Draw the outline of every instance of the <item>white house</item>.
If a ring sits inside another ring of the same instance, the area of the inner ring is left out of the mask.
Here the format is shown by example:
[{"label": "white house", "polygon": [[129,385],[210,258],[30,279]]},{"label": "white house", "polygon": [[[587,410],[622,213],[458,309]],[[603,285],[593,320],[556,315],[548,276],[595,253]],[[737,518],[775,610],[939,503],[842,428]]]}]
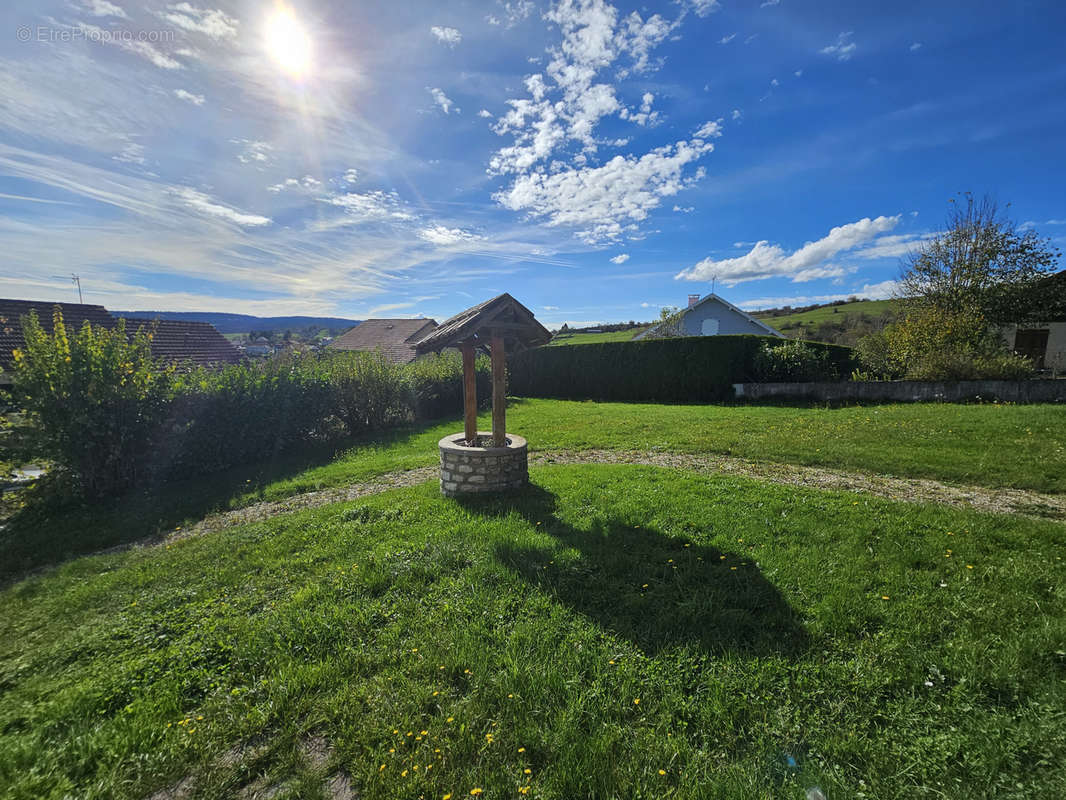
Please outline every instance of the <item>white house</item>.
[{"label": "white house", "polygon": [[716,294],[712,293],[700,299],[699,295],[690,295],[688,307],[680,313],[679,318],[652,327],[633,338],[635,339],[654,338],[665,336],[705,336],[741,334],[770,335],[785,338],[783,334],[746,313]]}]

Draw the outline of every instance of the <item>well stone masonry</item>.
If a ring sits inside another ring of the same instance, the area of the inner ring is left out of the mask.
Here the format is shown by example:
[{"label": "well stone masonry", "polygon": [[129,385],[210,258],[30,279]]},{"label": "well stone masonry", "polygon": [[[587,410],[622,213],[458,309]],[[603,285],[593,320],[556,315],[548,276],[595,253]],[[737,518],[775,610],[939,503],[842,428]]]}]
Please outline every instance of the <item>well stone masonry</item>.
[{"label": "well stone masonry", "polygon": [[[528,452],[527,441],[522,437],[507,433],[507,444],[503,447],[470,447],[463,444],[465,433],[447,435],[439,441],[441,465],[440,487],[443,495],[452,496],[475,493],[496,492],[521,488],[528,484]],[[491,440],[491,432],[478,432],[479,441]]]}]

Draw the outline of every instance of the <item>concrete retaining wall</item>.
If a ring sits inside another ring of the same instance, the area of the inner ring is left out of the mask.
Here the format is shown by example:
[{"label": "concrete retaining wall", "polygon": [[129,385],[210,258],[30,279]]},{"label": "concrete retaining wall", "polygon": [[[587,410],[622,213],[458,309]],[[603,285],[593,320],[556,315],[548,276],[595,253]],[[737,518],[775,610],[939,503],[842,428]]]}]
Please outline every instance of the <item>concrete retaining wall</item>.
[{"label": "concrete retaining wall", "polygon": [[1023,403],[1051,403],[1066,402],[1066,380],[927,382],[916,381],[783,383],[757,383],[733,384],[737,399],[765,400],[770,399],[796,399],[832,402],[841,401],[948,402],[981,400]]},{"label": "concrete retaining wall", "polygon": [[[442,494],[446,496],[503,491],[521,488],[528,484],[528,451],[526,439],[512,434],[507,435],[508,444],[504,447],[468,447],[459,443],[464,440],[465,433],[458,433],[444,437],[439,442],[441,465],[440,485]],[[492,436],[487,432],[478,432],[479,438]]]}]

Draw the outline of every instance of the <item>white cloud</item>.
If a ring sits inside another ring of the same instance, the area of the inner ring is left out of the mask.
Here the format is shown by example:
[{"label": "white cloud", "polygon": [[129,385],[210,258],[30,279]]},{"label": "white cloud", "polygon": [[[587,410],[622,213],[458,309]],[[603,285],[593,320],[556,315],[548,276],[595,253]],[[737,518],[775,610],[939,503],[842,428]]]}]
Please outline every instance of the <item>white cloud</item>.
[{"label": "white cloud", "polygon": [[491,14],[486,17],[486,21],[491,25],[511,28],[528,18],[536,8],[532,0],[510,0],[506,2],[498,0],[497,4],[503,12],[503,19]]},{"label": "white cloud", "polygon": [[262,141],[256,141],[244,139],[230,139],[231,144],[241,145],[243,149],[237,156],[238,161],[245,164],[252,163],[263,165],[270,163],[272,159],[271,154],[274,148],[269,144]]},{"label": "white cloud", "polygon": [[266,217],[242,212],[231,207],[220,204],[208,195],[188,187],[180,187],[172,190],[173,194],[187,206],[201,213],[235,223],[243,227],[257,227],[271,224],[272,220]]},{"label": "white cloud", "polygon": [[203,9],[193,6],[187,2],[169,5],[167,11],[160,14],[163,19],[187,31],[204,34],[215,41],[236,37],[239,21],[217,9]]},{"label": "white cloud", "polygon": [[799,306],[833,302],[846,300],[853,297],[860,299],[878,300],[891,298],[898,286],[897,282],[892,279],[874,284],[865,284],[862,288],[848,293],[807,296],[779,297],[770,297],[756,298],[739,303],[740,307],[746,310],[753,310],[775,308],[786,306]]},{"label": "white cloud", "polygon": [[478,116],[482,118],[492,118],[493,114],[486,109],[482,109],[478,111]]},{"label": "white cloud", "polygon": [[699,169],[692,178],[684,178],[683,169],[713,149],[713,145],[699,137],[654,149],[641,157],[617,155],[602,166],[571,168],[554,173],[534,172],[519,176],[511,187],[494,195],[496,200],[511,210],[528,212],[532,217],[546,219],[548,225],[574,227],[581,239],[587,242],[609,241],[637,232],[637,224],[647,218],[649,212],[660,205],[662,198],[676,194],[683,188],[704,175]]},{"label": "white cloud", "polygon": [[87,41],[112,44],[149,61],[159,68],[171,70],[182,69],[183,65],[148,42],[137,39],[128,39],[124,37],[113,35],[113,32],[87,23],[79,22],[73,27],[81,31]]},{"label": "white cloud", "polygon": [[435,88],[427,87],[427,91],[431,94],[436,105],[447,115],[454,108],[456,113],[460,113],[460,109],[454,106],[454,104],[440,88]]},{"label": "white cloud", "polygon": [[779,86],[779,81],[776,77],[771,80],[771,87],[775,87]]},{"label": "white cloud", "polygon": [[825,270],[837,269],[822,263],[839,253],[853,250],[892,229],[899,223],[900,215],[889,217],[883,216],[873,219],[867,218],[834,228],[822,239],[808,243],[791,254],[787,253],[778,245],[763,240],[756,243],[748,253],[738,257],[719,260],[705,259],[675,275],[676,280],[706,281],[716,278],[727,285],[734,285],[741,282],[783,276],[790,277],[795,281],[835,276],[843,273],[830,273]]},{"label": "white cloud", "polygon": [[547,311],[555,311],[559,310],[559,306],[545,305],[543,307],[542,305],[542,310]]},{"label": "white cloud", "polygon": [[851,31],[839,33],[836,43],[826,46],[820,50],[821,54],[834,56],[839,61],[844,62],[851,59],[857,47],[855,43],[850,40],[853,34]]},{"label": "white cloud", "polygon": [[347,215],[346,224],[352,224],[363,222],[395,221],[399,222],[412,220],[416,217],[407,210],[396,193],[376,190],[363,193],[350,193],[329,195],[318,199],[331,205],[344,209]]},{"label": "white cloud", "polygon": [[358,178],[358,171],[354,168],[349,168],[344,173],[340,179],[344,184],[349,185],[354,184]]},{"label": "white cloud", "polygon": [[462,41],[462,33],[457,29],[453,27],[432,26],[430,29],[432,34],[436,37],[438,41],[451,47],[453,47]]},{"label": "white cloud", "polygon": [[731,117],[733,121],[740,121],[743,116],[743,112],[739,109],[734,109],[731,113]]},{"label": "white cloud", "polygon": [[923,46],[921,42],[915,42],[910,45],[909,50],[913,52],[919,50]]},{"label": "white cloud", "polygon": [[642,101],[638,111],[635,112],[623,107],[618,115],[623,119],[627,119],[643,127],[653,127],[661,121],[660,116],[658,111],[652,111],[651,106],[654,100],[654,95],[647,91],[642,97]]},{"label": "white cloud", "polygon": [[687,207],[683,207],[675,203],[672,210],[675,212],[688,214],[694,212],[694,207],[691,206]]},{"label": "white cloud", "polygon": [[174,90],[174,95],[180,99],[198,106],[202,106],[205,101],[205,97],[202,95],[197,95],[189,92],[183,89]]},{"label": "white cloud", "polygon": [[583,166],[601,143],[595,135],[595,129],[604,117],[616,113],[639,124],[648,124],[653,118],[649,103],[647,111],[632,111],[619,100],[614,85],[597,80],[600,72],[613,67],[617,79],[652,70],[659,64],[651,60],[651,52],[679,25],[656,14],[645,20],[636,11],[620,19],[617,9],[601,0],[562,0],[546,14],[546,19],[559,26],[563,41],[548,50],[551,59],[544,73],[528,76],[524,86],[531,97],[507,100],[511,109],[499,119],[493,130],[500,135],[513,135],[515,144],[502,148],[490,159],[490,174],[522,173],[574,142],[579,147],[582,158],[572,156],[574,165]]},{"label": "white cloud", "polygon": [[718,40],[718,43],[723,45],[729,43],[735,39],[738,34],[735,32],[725,36]]},{"label": "white cloud", "polygon": [[484,240],[484,237],[459,228],[448,228],[441,224],[419,230],[419,237],[433,244],[444,246],[467,242]]},{"label": "white cloud", "polygon": [[280,183],[268,186],[267,190],[274,193],[278,193],[288,190],[298,191],[306,193],[318,191],[322,186],[321,182],[310,175],[305,175],[302,179],[290,178]]},{"label": "white cloud", "polygon": [[624,263],[629,260],[630,256],[626,253],[622,253],[609,259],[611,263],[619,265]]},{"label": "white cloud", "polygon": [[798,69],[800,70],[797,70],[793,73],[796,78],[800,78],[803,74],[803,69]]},{"label": "white cloud", "polygon": [[762,8],[775,6],[780,4],[781,0],[764,0],[760,5]]},{"label": "white cloud", "polygon": [[689,5],[696,14],[700,17],[705,17],[712,13],[717,12],[721,7],[719,0],[689,0]]},{"label": "white cloud", "polygon": [[106,0],[88,0],[81,5],[93,16],[100,17],[112,16],[127,19],[128,16],[124,9]]},{"label": "white cloud", "polygon": [[145,146],[132,142],[128,142],[123,148],[120,153],[112,157],[115,161],[126,163],[132,163],[140,165],[144,165],[147,161],[144,157]]},{"label": "white cloud", "polygon": [[936,233],[911,233],[882,236],[872,243],[854,251],[852,256],[869,260],[891,258],[899,258],[908,254],[924,241],[934,237]]}]

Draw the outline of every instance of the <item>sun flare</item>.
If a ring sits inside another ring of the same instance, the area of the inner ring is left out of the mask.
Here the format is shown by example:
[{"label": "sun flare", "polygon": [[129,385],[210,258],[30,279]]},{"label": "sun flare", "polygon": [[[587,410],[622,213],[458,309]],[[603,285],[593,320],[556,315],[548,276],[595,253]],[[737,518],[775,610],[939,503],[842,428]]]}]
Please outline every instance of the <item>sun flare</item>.
[{"label": "sun flare", "polygon": [[279,3],[268,19],[265,28],[265,44],[267,51],[280,69],[291,77],[299,79],[305,77],[311,69],[312,53],[311,39],[305,27],[298,18],[291,7]]}]

